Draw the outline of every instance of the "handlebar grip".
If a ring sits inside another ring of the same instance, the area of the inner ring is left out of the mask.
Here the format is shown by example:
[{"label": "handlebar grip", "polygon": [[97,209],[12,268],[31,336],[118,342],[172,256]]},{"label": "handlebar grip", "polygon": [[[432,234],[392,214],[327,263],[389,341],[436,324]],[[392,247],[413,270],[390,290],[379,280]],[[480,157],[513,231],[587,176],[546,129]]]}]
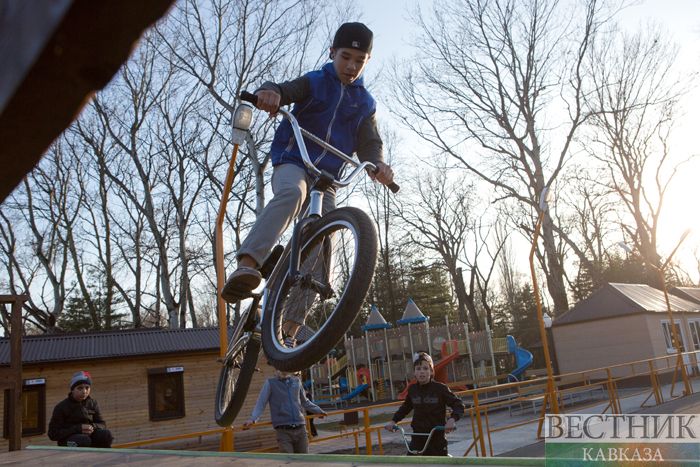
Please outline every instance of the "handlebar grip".
[{"label": "handlebar grip", "polygon": [[394,182],[393,182],[387,186],[393,193],[398,193],[400,189],[399,185]]},{"label": "handlebar grip", "polygon": [[433,430],[438,431],[443,431],[445,430],[445,426],[435,426],[433,429]]},{"label": "handlebar grip", "polygon": [[239,96],[242,101],[244,101],[252,103],[253,105],[257,105],[258,96],[254,94],[247,91],[241,91],[240,96]]}]

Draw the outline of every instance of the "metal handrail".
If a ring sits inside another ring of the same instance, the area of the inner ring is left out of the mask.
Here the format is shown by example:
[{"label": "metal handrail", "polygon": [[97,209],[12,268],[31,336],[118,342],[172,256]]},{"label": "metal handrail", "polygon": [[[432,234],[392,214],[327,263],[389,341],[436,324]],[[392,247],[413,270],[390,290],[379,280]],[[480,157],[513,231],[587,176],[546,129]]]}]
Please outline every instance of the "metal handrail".
[{"label": "metal handrail", "polygon": [[[675,364],[676,354],[658,357],[577,372],[572,372],[555,376],[555,393],[572,392],[577,389],[598,386],[607,387],[609,404],[603,411],[610,409],[615,413],[619,413],[619,400],[629,396],[620,397],[617,393],[616,385],[621,381],[635,377],[650,377],[652,389],[650,396],[654,396],[657,403],[663,402],[657,378],[657,374],[672,370]],[[486,402],[483,398],[486,393],[492,393],[496,390],[518,389],[545,383],[546,377],[514,382],[456,392],[461,398],[471,398],[476,404],[467,409],[472,419],[472,437],[474,441],[471,448],[483,439],[485,447],[477,450],[479,456],[487,456],[485,448],[487,439],[491,453],[490,434],[521,426],[539,420],[541,416],[507,425],[491,428],[488,423],[488,411],[505,407],[514,402],[531,400],[542,396],[538,394],[519,396],[506,400]],[[393,401],[376,405],[335,410],[327,412],[327,416],[342,415],[348,413],[363,413],[364,424],[359,424],[357,429],[349,432],[330,435],[311,439],[310,444],[348,437],[354,437],[356,450],[358,450],[358,436],[365,434],[367,454],[372,454],[372,432],[380,432],[384,425],[371,423],[371,411],[391,407],[398,407],[404,401]],[[228,433],[234,434],[244,431],[241,425],[228,428],[221,428],[118,444],[112,447],[119,448],[129,448],[170,441]],[[614,369],[644,364],[650,368],[646,371],[633,371],[631,376],[611,377]],[[559,388],[566,381],[577,377],[580,383],[563,389]],[[272,422],[257,422],[252,429],[271,427]],[[607,376],[596,381],[590,381],[595,373],[605,373]],[[307,415],[306,420],[317,419],[320,415]],[[377,436],[381,453],[383,449],[381,437]],[[652,364],[666,361],[666,366],[656,366]],[[683,353],[700,355],[700,351],[691,351]],[[600,404],[601,400],[590,405]],[[400,423],[409,423],[408,419]]]}]

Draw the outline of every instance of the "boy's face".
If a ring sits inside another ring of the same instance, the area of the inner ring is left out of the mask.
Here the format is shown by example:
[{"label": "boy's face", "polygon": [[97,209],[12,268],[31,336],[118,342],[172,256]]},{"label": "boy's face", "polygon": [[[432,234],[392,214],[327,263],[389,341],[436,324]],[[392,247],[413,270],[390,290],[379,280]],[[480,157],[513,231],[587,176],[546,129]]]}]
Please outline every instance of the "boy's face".
[{"label": "boy's face", "polygon": [[91,386],[87,384],[79,384],[74,387],[71,391],[71,395],[74,400],[81,401],[86,399],[90,394]]},{"label": "boy's face", "polygon": [[360,77],[370,57],[368,53],[356,49],[348,48],[331,48],[330,51],[336,73],[343,84],[350,84]]},{"label": "boy's face", "polygon": [[426,361],[422,361],[414,366],[414,374],[418,383],[421,384],[425,384],[429,382],[432,375],[431,367]]}]

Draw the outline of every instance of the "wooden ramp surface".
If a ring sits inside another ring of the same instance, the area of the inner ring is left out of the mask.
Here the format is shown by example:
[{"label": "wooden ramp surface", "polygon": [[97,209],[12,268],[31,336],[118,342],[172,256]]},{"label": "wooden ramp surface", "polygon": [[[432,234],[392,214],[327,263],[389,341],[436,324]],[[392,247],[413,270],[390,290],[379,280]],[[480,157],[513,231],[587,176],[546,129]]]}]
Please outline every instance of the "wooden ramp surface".
[{"label": "wooden ramp surface", "polygon": [[233,453],[131,449],[70,448],[47,446],[31,446],[21,451],[14,451],[0,455],[0,465],[49,465],[54,466],[73,465],[123,465],[130,464],[142,466],[165,465],[172,467],[198,465],[226,465],[240,467],[301,466],[305,464],[314,464],[333,467],[349,466],[358,467],[366,466],[379,467],[399,464],[407,466],[446,465],[480,465],[501,466],[524,465],[544,465],[544,459],[528,458],[453,458],[390,456],[364,456],[321,454],[297,454],[293,455],[274,453]]}]

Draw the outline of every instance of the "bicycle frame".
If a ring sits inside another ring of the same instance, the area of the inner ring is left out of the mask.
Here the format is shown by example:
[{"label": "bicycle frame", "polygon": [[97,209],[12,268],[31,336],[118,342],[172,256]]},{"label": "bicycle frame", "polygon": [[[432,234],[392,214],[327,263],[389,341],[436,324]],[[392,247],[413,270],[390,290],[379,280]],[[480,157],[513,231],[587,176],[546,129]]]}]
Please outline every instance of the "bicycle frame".
[{"label": "bicycle frame", "polygon": [[[360,162],[311,133],[301,127],[292,113],[285,109],[281,108],[277,111],[289,121],[304,164],[314,179],[309,195],[308,209],[303,218],[298,221],[293,230],[292,237],[281,258],[288,252],[290,255],[289,278],[295,282],[303,279],[299,271],[302,233],[306,226],[322,216],[322,210],[323,198],[325,191],[332,187],[339,188],[347,187],[364,169],[377,171],[376,165],[368,161]],[[351,173],[345,178],[337,179],[331,174],[316,167],[310,159],[304,138],[307,138],[354,167]],[[312,278],[308,278],[308,285],[321,295],[328,296],[331,292],[327,287]],[[257,101],[257,96],[243,91],[240,98],[245,101],[253,103]],[[276,266],[267,282],[271,282],[274,277],[279,273]],[[262,308],[264,314],[267,294],[265,288]],[[240,105],[250,105],[245,102]]]}]

